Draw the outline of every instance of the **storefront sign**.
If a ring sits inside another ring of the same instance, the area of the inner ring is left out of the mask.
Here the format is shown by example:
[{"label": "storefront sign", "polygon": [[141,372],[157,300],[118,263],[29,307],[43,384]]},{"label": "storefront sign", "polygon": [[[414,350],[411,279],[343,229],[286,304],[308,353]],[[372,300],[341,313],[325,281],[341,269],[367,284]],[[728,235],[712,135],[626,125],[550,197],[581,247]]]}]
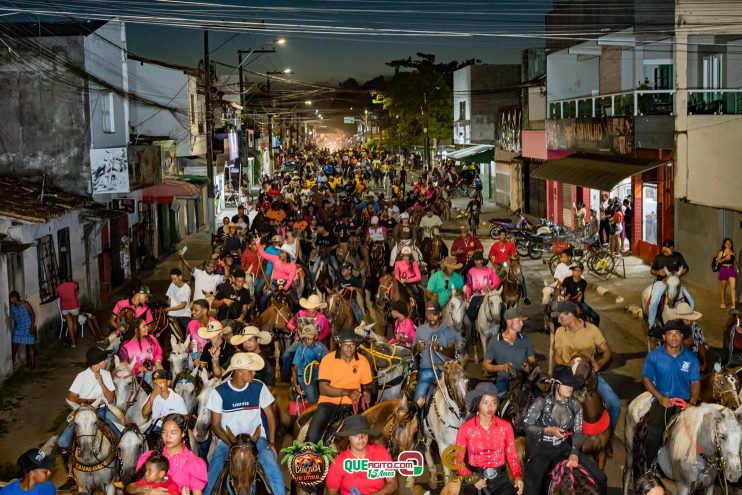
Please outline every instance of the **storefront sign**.
[{"label": "storefront sign", "polygon": [[112,209],[116,211],[122,211],[131,214],[135,213],[135,200],[128,198],[118,198],[112,200]]},{"label": "storefront sign", "polygon": [[560,119],[546,121],[547,148],[555,150],[565,150],[595,152],[603,152],[630,156],[634,156],[634,117],[602,117],[600,118]]}]

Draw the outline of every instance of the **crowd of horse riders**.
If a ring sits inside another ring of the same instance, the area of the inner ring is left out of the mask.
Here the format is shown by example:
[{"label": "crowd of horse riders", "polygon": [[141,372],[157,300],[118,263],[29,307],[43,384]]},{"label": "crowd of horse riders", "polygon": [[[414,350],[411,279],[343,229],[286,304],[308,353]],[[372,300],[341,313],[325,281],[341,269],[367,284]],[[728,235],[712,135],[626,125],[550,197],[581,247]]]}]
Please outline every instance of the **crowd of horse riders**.
[{"label": "crowd of horse riders", "polygon": [[[355,150],[333,153],[318,150],[294,157],[299,167],[265,180],[256,201],[224,221],[213,237],[213,255],[200,265],[181,257],[194,282],[192,289],[178,268],[171,272],[166,325],[157,324],[159,313],[148,304],[149,288],[139,285],[114,307],[107,349],[89,348],[86,366],[70,387],[67,401],[74,412],[57,442],[70,477],[61,489],[89,492],[122,488],[130,494],[248,493],[256,482],[276,495],[286,492],[279,454],[282,437],[340,447],[339,459],[391,460],[404,450],[424,452],[433,485],[439,480],[432,445],[440,457],[455,444],[457,471],[444,462],[445,476],[458,475],[462,493],[536,494],[547,492],[607,493],[605,467],[622,404],[601,373],[610,365],[612,349],[599,328],[599,316],[586,302],[581,263],[573,263],[569,249],[563,252],[554,278],[543,291],[544,329],[552,334],[548,374],[542,373],[524,326],[521,302],[530,305],[516,249],[503,231],[487,254],[475,233],[464,227],[449,248],[441,238],[442,223],[451,216],[445,182],[457,173],[451,167],[409,176],[395,154]],[[660,342],[647,356],[642,379],[647,391],[632,402],[627,413],[627,468],[624,475],[625,492],[658,493],[665,489],[656,473],[676,481],[680,494],[711,485],[717,475],[733,481],[741,474],[739,445],[742,435],[732,409],[738,407],[736,376],[721,372],[700,376],[707,365],[692,299],[679,281],[689,268],[669,239],[651,269],[657,279],[648,296],[652,334]],[[342,461],[331,464],[323,489],[329,494],[385,494],[399,491],[397,478],[368,479],[365,473],[345,473]],[[481,349],[484,380],[468,378],[467,361],[478,362]],[[31,474],[48,467],[34,452],[24,461]],[[474,175],[472,191],[482,188]],[[738,337],[730,337],[731,356]],[[32,483],[45,481],[40,473]]]}]

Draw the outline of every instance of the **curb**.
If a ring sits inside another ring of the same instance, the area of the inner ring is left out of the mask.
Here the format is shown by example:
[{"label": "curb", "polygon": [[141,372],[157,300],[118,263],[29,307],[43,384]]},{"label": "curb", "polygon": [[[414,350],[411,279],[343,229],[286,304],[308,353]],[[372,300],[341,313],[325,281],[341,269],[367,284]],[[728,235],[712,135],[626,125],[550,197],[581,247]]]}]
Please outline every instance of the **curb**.
[{"label": "curb", "polygon": [[[594,289],[600,296],[609,298],[614,299],[616,304],[621,304],[625,302],[625,298],[620,295],[615,293],[609,289],[599,285],[596,285]],[[624,310],[632,314],[633,317],[637,319],[643,319],[643,309],[639,306],[635,304],[630,304],[626,306],[625,305]]]}]

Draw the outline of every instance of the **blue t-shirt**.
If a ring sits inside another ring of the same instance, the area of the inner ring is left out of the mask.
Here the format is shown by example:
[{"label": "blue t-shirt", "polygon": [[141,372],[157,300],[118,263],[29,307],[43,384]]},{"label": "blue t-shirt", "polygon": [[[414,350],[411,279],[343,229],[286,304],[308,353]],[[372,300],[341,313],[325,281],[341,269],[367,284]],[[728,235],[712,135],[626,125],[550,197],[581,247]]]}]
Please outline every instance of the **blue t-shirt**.
[{"label": "blue t-shirt", "polygon": [[[312,347],[307,347],[302,341],[295,354],[292,364],[297,366],[297,379],[299,383],[304,384],[304,369],[313,361],[321,362],[322,358],[329,352],[323,343],[318,342]],[[318,378],[319,365],[315,365],[312,370],[310,381],[310,383],[316,383]]]},{"label": "blue t-shirt", "polygon": [[[433,368],[431,361],[431,352],[427,346],[430,344],[433,335],[437,335],[437,343],[444,347],[449,345],[458,343],[459,336],[450,325],[441,323],[437,328],[433,328],[426,324],[419,327],[416,331],[413,347],[418,341],[424,341],[427,347],[420,353],[420,368]],[[432,352],[435,360],[435,365],[440,365],[451,359],[438,352]]]},{"label": "blue t-shirt", "polygon": [[48,481],[37,485],[32,489],[28,491],[22,489],[19,484],[20,480],[16,480],[0,489],[0,494],[5,495],[56,495],[56,488],[54,484]]},{"label": "blue t-shirt", "polygon": [[699,362],[697,356],[684,346],[677,357],[669,356],[664,345],[648,353],[643,370],[642,375],[652,381],[659,392],[664,396],[670,398],[681,398],[687,401],[690,397],[691,382],[700,380]]},{"label": "blue t-shirt", "polygon": [[[265,249],[265,252],[274,255],[278,256],[280,254],[280,250],[276,247],[272,245],[271,245]],[[273,268],[273,264],[272,262],[268,262],[265,269],[265,273],[266,277],[270,277]]]}]

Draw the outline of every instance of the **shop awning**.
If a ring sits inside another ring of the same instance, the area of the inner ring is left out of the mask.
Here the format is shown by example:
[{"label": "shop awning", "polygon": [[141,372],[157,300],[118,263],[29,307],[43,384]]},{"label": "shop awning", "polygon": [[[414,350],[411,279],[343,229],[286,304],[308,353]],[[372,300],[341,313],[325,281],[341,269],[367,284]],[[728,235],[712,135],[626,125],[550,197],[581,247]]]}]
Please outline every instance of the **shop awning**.
[{"label": "shop awning", "polygon": [[487,163],[494,160],[494,145],[479,144],[481,145],[475,145],[459,150],[454,151],[447,154],[447,159],[450,159],[458,161],[481,163]]},{"label": "shop awning", "polygon": [[146,203],[156,203],[167,204],[171,203],[174,198],[196,198],[200,196],[200,192],[199,188],[192,184],[173,179],[165,178],[161,183],[145,188],[142,192],[142,201]]},{"label": "shop awning", "polygon": [[661,160],[651,160],[628,157],[621,157],[578,152],[558,160],[550,160],[531,173],[531,177],[540,179],[553,180],[573,185],[606,191],[610,191],[624,179],[660,166],[669,162]]}]

